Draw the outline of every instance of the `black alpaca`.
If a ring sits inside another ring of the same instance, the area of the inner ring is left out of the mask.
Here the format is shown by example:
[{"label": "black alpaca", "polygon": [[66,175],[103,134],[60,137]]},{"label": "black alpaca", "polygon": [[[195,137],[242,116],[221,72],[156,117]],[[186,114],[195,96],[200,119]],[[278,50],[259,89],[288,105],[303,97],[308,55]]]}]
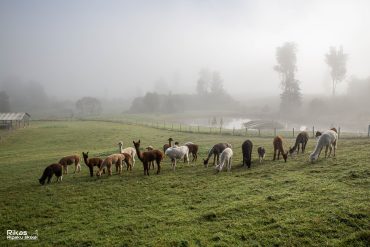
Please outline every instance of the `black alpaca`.
[{"label": "black alpaca", "polygon": [[45,168],[45,169],[42,176],[39,180],[40,184],[43,185],[45,184],[45,180],[48,179],[47,182],[48,183],[50,183],[52,176],[55,174],[57,178],[57,183],[59,180],[62,181],[62,165],[58,164],[60,163],[54,163],[56,164],[52,164]]},{"label": "black alpaca", "polygon": [[249,169],[251,166],[252,150],[253,146],[252,142],[250,140],[246,140],[242,145],[243,161],[243,166],[247,166]]}]

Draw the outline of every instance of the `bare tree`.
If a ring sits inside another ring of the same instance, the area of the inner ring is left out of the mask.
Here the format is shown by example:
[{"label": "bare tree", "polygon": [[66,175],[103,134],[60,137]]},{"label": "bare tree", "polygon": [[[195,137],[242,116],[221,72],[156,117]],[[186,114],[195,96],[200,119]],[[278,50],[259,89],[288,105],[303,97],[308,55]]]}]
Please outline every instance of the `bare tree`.
[{"label": "bare tree", "polygon": [[297,71],[296,62],[297,58],[296,57],[296,50],[297,52],[296,44],[291,42],[286,42],[283,46],[277,47],[276,52],[276,57],[278,65],[274,66],[274,70],[278,72],[281,78],[281,87],[283,91],[281,95],[281,104],[280,106],[281,110],[286,109],[289,111],[293,109],[297,106],[301,106],[301,96],[299,84],[299,81],[295,79],[295,72]]},{"label": "bare tree", "polygon": [[207,94],[209,90],[208,89],[210,85],[211,78],[210,73],[207,69],[202,69],[199,73],[199,78],[197,82],[197,86],[196,88],[197,92],[199,95],[203,95]]},{"label": "bare tree", "polygon": [[341,45],[339,49],[335,47],[330,47],[330,49],[329,53],[325,54],[325,60],[329,67],[331,67],[332,88],[332,93],[334,97],[335,93],[335,92],[337,84],[344,80],[344,79],[346,75],[346,64],[348,57],[348,55],[343,52],[343,49]]}]

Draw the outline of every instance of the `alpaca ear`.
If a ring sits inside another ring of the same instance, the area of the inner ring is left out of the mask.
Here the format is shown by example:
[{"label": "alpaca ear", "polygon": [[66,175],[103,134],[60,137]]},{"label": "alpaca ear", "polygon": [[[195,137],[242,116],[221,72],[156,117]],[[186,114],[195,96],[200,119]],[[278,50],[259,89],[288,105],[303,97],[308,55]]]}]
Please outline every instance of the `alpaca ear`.
[{"label": "alpaca ear", "polygon": [[140,142],[140,138],[138,142],[139,144]]}]

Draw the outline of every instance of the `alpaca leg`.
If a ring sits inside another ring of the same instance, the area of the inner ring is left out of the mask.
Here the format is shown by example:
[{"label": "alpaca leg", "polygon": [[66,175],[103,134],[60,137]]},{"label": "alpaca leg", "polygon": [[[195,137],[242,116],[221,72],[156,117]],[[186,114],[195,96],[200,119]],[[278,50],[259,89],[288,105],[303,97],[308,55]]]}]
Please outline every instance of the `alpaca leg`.
[{"label": "alpaca leg", "polygon": [[[216,162],[215,164],[216,160],[216,154],[214,154],[213,166],[214,165],[216,165]],[[218,163],[218,156],[217,158],[217,165]]]},{"label": "alpaca leg", "polygon": [[228,162],[228,172],[232,171],[231,170],[231,157]]},{"label": "alpaca leg", "polygon": [[276,159],[276,150],[277,152],[276,148],[274,151],[273,160],[274,162]]},{"label": "alpaca leg", "polygon": [[[160,172],[161,166],[160,167],[161,161],[161,159],[157,159],[159,160],[156,160],[157,166],[157,174],[161,173]],[[153,160],[153,164],[154,166],[154,162]]]},{"label": "alpaca leg", "polygon": [[325,158],[327,158],[328,145],[326,145],[325,152]]},{"label": "alpaca leg", "polygon": [[53,175],[49,175],[48,178],[47,183],[49,184],[51,181],[51,179]]},{"label": "alpaca leg", "polygon": [[278,161],[280,158],[280,154],[281,154],[280,150],[278,150],[278,159],[277,157]]}]

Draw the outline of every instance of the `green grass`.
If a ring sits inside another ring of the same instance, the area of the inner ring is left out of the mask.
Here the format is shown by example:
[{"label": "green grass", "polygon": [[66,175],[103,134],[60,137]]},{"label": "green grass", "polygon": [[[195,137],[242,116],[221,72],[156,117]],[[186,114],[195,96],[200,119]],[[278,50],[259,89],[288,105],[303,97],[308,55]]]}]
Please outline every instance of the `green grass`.
[{"label": "green grass", "polygon": [[[0,196],[0,223],[1,233],[0,246],[197,246],[370,246],[370,209],[369,205],[370,191],[370,141],[366,139],[339,139],[337,158],[321,159],[313,165],[308,162],[308,153],[312,151],[315,143],[313,139],[309,141],[306,154],[290,158],[287,163],[280,161],[272,162],[272,138],[251,138],[254,144],[252,169],[241,168],[241,144],[247,137],[228,135],[224,136],[193,133],[182,133],[124,124],[81,121],[33,122],[31,127],[14,131],[0,142],[0,175],[1,179]],[[187,165],[179,162],[176,172],[172,171],[168,158],[164,161],[160,176],[151,171],[150,177],[144,177],[141,163],[138,159],[133,171],[109,177],[90,178],[87,167],[82,163],[82,172],[78,174],[71,173],[63,177],[63,182],[48,185],[40,186],[37,181],[46,166],[59,160],[62,156],[89,151],[90,155],[100,156],[116,152],[118,141],[122,140],[126,146],[132,145],[132,140],[140,139],[143,146],[152,145],[160,149],[170,136],[179,142],[192,141],[200,144],[200,157],[196,164]],[[212,167],[205,169],[201,163],[209,148],[217,142],[229,142],[233,145],[234,155],[232,171],[216,174]],[[32,232],[38,229],[39,241],[6,241],[7,229]],[[256,150],[259,145],[266,146],[267,156],[264,164],[258,164]],[[293,143],[293,139],[286,138],[286,147]]]}]

